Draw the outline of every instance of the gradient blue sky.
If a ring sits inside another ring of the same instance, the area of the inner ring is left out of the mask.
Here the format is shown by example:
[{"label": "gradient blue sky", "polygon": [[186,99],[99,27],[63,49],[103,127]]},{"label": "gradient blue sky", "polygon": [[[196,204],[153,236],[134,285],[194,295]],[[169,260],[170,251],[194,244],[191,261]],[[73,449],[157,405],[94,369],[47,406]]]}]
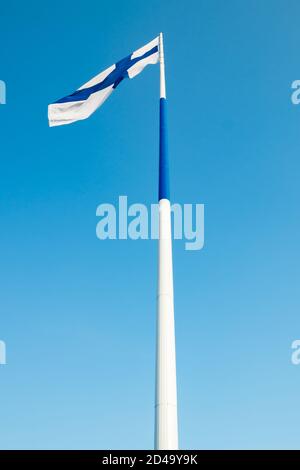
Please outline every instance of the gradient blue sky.
[{"label": "gradient blue sky", "polygon": [[174,266],[177,339],[180,448],[299,448],[299,410],[300,368],[291,364],[291,341],[300,338],[299,253],[300,107],[291,105],[291,82],[300,78],[299,31],[300,4],[297,0],[161,1],[86,1],[2,2],[0,37],[0,78],[7,82],[7,104],[0,107],[1,151],[0,187],[1,255],[0,338],[7,343],[7,366],[0,366],[0,447],[4,449],[95,448],[104,449],[149,448],[153,447],[155,335],[156,245],[154,241],[99,241],[95,234],[97,204],[117,201],[119,195],[128,195],[129,202],[156,202],[158,158],[158,67],[150,67],[134,80],[123,82],[100,110],[87,121],[52,129],[47,127],[47,104],[69,93],[97,73],[155,37],[161,30],[165,33],[172,197],[174,203],[205,203],[205,248],[197,252],[186,252],[182,241],[174,243]]}]

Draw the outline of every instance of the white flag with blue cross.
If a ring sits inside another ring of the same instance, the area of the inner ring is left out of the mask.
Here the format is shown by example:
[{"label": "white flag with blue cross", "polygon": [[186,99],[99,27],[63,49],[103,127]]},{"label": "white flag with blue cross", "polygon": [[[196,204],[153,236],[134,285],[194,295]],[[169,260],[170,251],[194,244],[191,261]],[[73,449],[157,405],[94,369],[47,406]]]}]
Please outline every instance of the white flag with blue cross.
[{"label": "white flag with blue cross", "polygon": [[159,39],[158,37],[102,72],[83,85],[73,93],[56,101],[48,106],[48,117],[50,126],[57,126],[72,123],[76,121],[86,119],[103,104],[124,78],[132,78],[139,74],[149,64],[156,64],[159,60]]}]

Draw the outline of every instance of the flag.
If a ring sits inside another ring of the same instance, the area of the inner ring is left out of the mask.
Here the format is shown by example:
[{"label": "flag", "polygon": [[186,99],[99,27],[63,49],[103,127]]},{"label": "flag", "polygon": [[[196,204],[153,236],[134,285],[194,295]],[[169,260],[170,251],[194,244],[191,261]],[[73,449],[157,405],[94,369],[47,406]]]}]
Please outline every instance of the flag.
[{"label": "flag", "polygon": [[94,111],[102,105],[124,78],[132,78],[139,74],[149,64],[154,64],[158,62],[159,58],[159,36],[146,45],[142,47],[102,72],[80,87],[73,93],[53,103],[48,106],[48,112],[49,126],[57,126],[71,123],[88,118]]}]

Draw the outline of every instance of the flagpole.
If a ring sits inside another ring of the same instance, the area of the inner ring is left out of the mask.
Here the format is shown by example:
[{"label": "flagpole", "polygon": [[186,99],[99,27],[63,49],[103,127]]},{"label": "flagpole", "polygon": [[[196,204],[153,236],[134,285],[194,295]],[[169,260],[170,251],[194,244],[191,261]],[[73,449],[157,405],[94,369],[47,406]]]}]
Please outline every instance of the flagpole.
[{"label": "flagpole", "polygon": [[163,42],[163,36],[160,32],[159,41],[160,79],[160,125],[159,148],[159,236],[157,312],[156,382],[155,417],[155,449],[172,450],[178,449],[177,399],[176,374],[175,336],[174,319],[173,280],[172,255],[171,218],[169,186],[169,171],[167,147],[165,70]]}]

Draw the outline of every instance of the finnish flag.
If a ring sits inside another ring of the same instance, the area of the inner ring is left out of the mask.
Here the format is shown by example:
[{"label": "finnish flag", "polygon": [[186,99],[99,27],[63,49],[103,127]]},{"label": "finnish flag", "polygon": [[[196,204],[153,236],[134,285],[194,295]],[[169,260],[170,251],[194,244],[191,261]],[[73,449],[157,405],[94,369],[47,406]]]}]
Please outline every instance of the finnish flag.
[{"label": "finnish flag", "polygon": [[49,126],[57,126],[71,123],[88,118],[96,109],[100,107],[124,78],[132,78],[139,74],[149,64],[154,64],[158,62],[159,58],[159,36],[146,45],[142,47],[102,72],[83,85],[73,93],[53,103],[48,106],[48,112]]}]

